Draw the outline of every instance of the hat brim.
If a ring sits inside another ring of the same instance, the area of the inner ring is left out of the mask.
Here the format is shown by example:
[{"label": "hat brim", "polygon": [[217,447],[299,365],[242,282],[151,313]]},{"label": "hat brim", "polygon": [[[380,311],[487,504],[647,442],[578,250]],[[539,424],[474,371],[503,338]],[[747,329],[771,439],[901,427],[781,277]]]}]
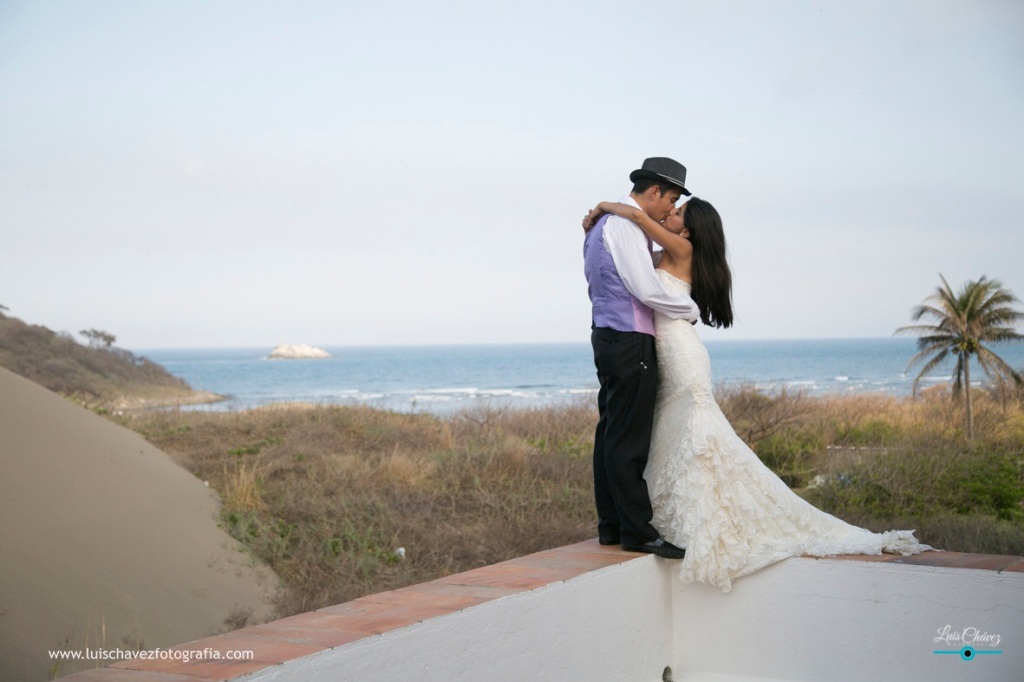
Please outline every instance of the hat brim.
[{"label": "hat brim", "polygon": [[687,196],[691,196],[691,192],[685,188],[679,180],[647,170],[641,169],[637,169],[631,173],[629,177],[630,181],[635,183],[640,179],[649,179],[668,183],[680,189],[683,195]]}]

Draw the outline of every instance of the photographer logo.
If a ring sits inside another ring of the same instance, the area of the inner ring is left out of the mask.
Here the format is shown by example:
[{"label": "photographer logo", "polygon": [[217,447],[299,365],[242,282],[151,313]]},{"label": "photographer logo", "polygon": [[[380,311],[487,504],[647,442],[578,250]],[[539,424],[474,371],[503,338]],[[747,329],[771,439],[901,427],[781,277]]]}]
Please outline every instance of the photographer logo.
[{"label": "photographer logo", "polygon": [[962,660],[971,661],[980,655],[996,655],[1003,653],[995,648],[999,646],[1001,639],[1001,635],[984,631],[976,627],[971,626],[960,629],[955,629],[950,625],[946,625],[937,631],[938,635],[932,639],[934,643],[957,648],[938,649],[934,650],[933,654],[959,655]]}]

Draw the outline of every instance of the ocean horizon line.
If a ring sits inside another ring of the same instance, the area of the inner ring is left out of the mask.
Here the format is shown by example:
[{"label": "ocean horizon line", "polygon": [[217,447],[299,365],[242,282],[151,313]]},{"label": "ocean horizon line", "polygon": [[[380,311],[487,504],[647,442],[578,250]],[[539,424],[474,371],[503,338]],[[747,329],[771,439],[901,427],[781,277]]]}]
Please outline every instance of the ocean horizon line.
[{"label": "ocean horizon line", "polygon": [[[589,338],[573,341],[507,341],[432,343],[394,343],[364,344],[311,343],[307,341],[283,342],[263,344],[195,346],[139,346],[126,348],[135,354],[150,351],[204,351],[215,350],[234,351],[272,349],[279,345],[293,345],[302,344],[324,349],[335,348],[367,349],[390,348],[477,348],[567,346],[590,345]],[[816,337],[737,339],[725,338],[704,339],[704,344],[711,345],[740,343],[841,342],[860,342],[883,341],[916,342],[916,336],[865,337]],[[993,345],[1010,345],[1005,343]]]}]

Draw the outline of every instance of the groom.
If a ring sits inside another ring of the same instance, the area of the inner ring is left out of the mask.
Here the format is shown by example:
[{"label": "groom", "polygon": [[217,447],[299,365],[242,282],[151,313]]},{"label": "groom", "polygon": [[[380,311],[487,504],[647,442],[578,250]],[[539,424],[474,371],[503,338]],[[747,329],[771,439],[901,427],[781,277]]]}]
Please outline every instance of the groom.
[{"label": "groom", "polygon": [[[648,460],[658,376],[654,342],[653,310],[695,323],[700,313],[692,298],[667,293],[654,273],[651,242],[634,222],[612,215],[605,215],[587,232],[584,247],[584,266],[592,308],[592,345],[600,388],[598,396],[599,420],[595,433],[593,468],[600,544],[619,544],[627,551],[646,552],[673,559],[683,558],[685,551],[663,539],[651,523],[653,511],[643,474]],[[669,158],[649,158],[629,176],[634,185],[630,195],[619,200],[639,208],[656,221],[664,221],[682,194],[691,195],[685,188],[686,167]]]}]

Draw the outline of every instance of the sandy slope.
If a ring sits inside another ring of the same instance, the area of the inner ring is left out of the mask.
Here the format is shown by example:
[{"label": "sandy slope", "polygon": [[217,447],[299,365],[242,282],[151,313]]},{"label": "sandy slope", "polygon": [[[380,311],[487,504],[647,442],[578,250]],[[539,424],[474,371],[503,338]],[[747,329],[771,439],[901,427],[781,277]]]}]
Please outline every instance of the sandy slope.
[{"label": "sandy slope", "polygon": [[[256,569],[237,543],[216,526],[218,503],[214,492],[136,434],[117,426],[0,367],[0,680],[46,680],[52,675],[47,649],[126,648],[126,642],[141,642],[145,649],[167,647],[228,629],[223,620],[235,609],[253,608],[255,622],[271,616],[268,603],[277,579],[265,569]],[[60,671],[63,675],[82,668],[66,665]]]}]

